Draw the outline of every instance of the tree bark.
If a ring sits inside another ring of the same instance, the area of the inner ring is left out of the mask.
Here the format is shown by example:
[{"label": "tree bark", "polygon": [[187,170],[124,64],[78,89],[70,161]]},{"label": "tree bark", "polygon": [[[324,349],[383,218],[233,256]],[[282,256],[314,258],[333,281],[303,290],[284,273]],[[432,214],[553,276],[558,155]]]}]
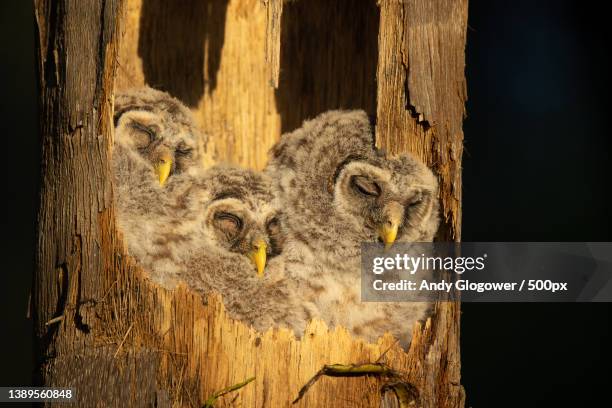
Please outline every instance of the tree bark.
[{"label": "tree bark", "polygon": [[[120,231],[116,229],[110,168],[112,137],[112,90],[147,84],[170,92],[188,105],[212,140],[204,149],[206,166],[222,160],[262,169],[269,148],[283,132],[328,109],[361,108],[376,118],[376,143],[393,155],[410,150],[435,169],[440,179],[443,220],[439,239],[460,240],[462,124],[466,94],[463,70],[468,1],[426,0],[337,1],[317,0],[282,3],[278,0],[191,0],[179,3],[157,0],[36,0],[42,152],[42,175],[33,306],[39,343],[41,381],[45,384],[75,387],[79,406],[202,406],[212,394],[254,376],[256,380],[219,398],[214,406],[289,407],[301,387],[328,363],[357,364],[381,360],[415,389],[414,407],[463,407],[464,393],[460,383],[459,304],[438,303],[434,317],[416,329],[410,349],[405,353],[388,336],[371,345],[351,338],[344,329],[330,330],[318,321],[310,323],[301,341],[284,329],[259,333],[227,317],[220,298],[213,296],[206,302],[183,286],[170,292],[149,282],[145,274],[126,253]],[[347,406],[378,407],[386,378],[376,376],[343,378],[321,377],[295,406],[310,407]]]},{"label": "tree bark", "polygon": [[114,358],[113,341],[129,324],[121,313],[109,314],[103,303],[110,302],[116,307],[120,296],[104,297],[103,293],[113,287],[123,290],[126,285],[116,280],[131,269],[122,256],[122,248],[116,238],[110,169],[110,148],[112,141],[112,98],[115,70],[119,1],[73,0],[37,0],[35,4],[40,102],[42,154],[40,202],[38,216],[37,250],[33,297],[35,326],[39,341],[40,381],[49,386],[74,387],[80,406],[119,406],[127,402],[152,401],[155,382],[151,378],[121,369],[131,364],[144,372],[151,371],[151,359],[132,352]]}]

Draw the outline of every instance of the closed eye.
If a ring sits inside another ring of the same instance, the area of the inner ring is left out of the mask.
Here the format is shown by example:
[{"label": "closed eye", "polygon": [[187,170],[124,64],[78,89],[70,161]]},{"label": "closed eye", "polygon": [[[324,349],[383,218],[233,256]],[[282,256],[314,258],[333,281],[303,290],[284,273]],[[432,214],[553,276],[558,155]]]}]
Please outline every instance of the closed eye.
[{"label": "closed eye", "polygon": [[431,196],[428,192],[418,191],[411,197],[406,201],[405,206],[405,214],[404,218],[406,226],[411,224],[422,217],[427,208],[430,201]]},{"label": "closed eye", "polygon": [[180,143],[177,147],[175,151],[176,154],[178,155],[187,157],[192,155],[193,151],[193,148],[189,146],[184,143]]},{"label": "closed eye", "polygon": [[408,206],[409,207],[415,207],[422,203],[423,201],[423,199],[421,198],[417,198],[409,201]]},{"label": "closed eye", "polygon": [[382,190],[376,182],[365,176],[351,176],[351,187],[358,192],[363,195],[372,197],[376,197],[380,196]]},{"label": "closed eye", "polygon": [[280,226],[280,224],[277,218],[275,217],[268,221],[268,222],[266,227],[269,233],[272,232],[276,232],[279,230]]},{"label": "closed eye", "polygon": [[133,130],[132,135],[137,148],[142,152],[144,152],[151,147],[157,136],[155,129],[135,121],[130,121],[129,127]]},{"label": "closed eye", "polygon": [[409,207],[415,207],[419,205],[424,202],[427,197],[426,196],[427,194],[422,191],[418,191],[408,200],[407,205]]},{"label": "closed eye", "polygon": [[222,232],[229,238],[231,239],[238,235],[241,230],[243,226],[243,222],[241,218],[231,213],[225,212],[220,212],[214,215],[214,221],[217,228]]},{"label": "closed eye", "polygon": [[176,155],[186,157],[188,157],[192,155],[192,149],[185,149],[181,150],[177,150],[175,151]]},{"label": "closed eye", "polygon": [[132,128],[147,135],[149,137],[149,141],[151,142],[156,138],[156,134],[155,130],[150,127],[149,127],[138,122],[133,121],[130,125]]}]

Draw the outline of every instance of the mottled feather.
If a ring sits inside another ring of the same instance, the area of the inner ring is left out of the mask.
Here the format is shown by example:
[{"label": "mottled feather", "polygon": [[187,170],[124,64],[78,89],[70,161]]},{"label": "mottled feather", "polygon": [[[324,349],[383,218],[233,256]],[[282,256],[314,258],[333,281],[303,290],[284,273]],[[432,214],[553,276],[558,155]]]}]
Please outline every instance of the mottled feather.
[{"label": "mottled feather", "polygon": [[285,213],[284,222],[287,232],[287,237],[284,254],[287,274],[300,288],[303,302],[313,302],[318,315],[331,326],[342,325],[354,334],[371,342],[388,331],[400,339],[403,345],[409,344],[414,323],[428,315],[432,304],[411,302],[395,303],[366,303],[360,301],[360,247],[362,242],[377,242],[379,234],[379,226],[392,209],[401,221],[396,242],[432,241],[438,226],[438,187],[436,178],[426,166],[410,155],[390,159],[374,147],[374,140],[367,114],[362,111],[331,111],[305,122],[301,128],[283,136],[270,153],[270,160],[266,171],[275,181],[275,187]]}]

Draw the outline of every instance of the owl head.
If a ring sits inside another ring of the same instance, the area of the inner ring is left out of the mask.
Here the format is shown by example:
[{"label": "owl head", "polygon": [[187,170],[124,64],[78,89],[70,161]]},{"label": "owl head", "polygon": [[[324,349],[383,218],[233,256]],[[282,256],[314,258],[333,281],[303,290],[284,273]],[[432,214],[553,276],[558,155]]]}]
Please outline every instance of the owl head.
[{"label": "owl head", "polygon": [[411,156],[407,155],[388,160],[383,153],[374,147],[374,141],[367,115],[362,111],[331,111],[304,123],[303,127],[282,137],[281,142],[271,151],[270,162],[267,171],[277,178],[279,195],[286,206],[286,227],[293,237],[305,243],[315,251],[331,254],[333,258],[354,256],[362,242],[383,241],[387,246],[396,241],[431,241],[438,227],[438,187],[436,178],[426,166]]},{"label": "owl head", "polygon": [[341,163],[336,171],[332,204],[337,210],[338,216],[347,222],[351,221],[360,227],[355,229],[355,235],[366,241],[380,240],[388,247],[396,241],[408,242],[421,241],[431,241],[436,232],[438,224],[438,191],[437,180],[424,165],[410,156],[405,155],[396,159],[388,160],[382,157],[372,158],[353,158]]},{"label": "owl head", "polygon": [[213,256],[219,256],[229,259],[249,260],[259,276],[263,275],[267,260],[280,254],[284,239],[278,202],[273,194],[271,180],[263,174],[251,170],[224,166],[216,166],[193,174],[193,182],[179,199],[186,210],[183,225],[178,227],[178,232],[185,234],[197,234],[206,244],[206,249]]},{"label": "owl head", "polygon": [[197,140],[200,133],[192,118],[191,113],[181,102],[164,92],[145,87],[146,88],[131,89],[116,95],[114,120],[115,126],[115,142],[138,153],[149,162],[160,185],[164,185],[170,176],[184,172],[193,167],[197,162]]}]

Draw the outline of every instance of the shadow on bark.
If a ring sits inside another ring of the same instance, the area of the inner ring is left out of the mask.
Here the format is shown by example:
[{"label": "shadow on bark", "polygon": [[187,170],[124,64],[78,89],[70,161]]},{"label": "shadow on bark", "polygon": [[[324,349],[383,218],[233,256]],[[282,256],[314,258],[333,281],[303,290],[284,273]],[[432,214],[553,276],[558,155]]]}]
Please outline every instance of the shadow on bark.
[{"label": "shadow on bark", "polygon": [[282,133],[298,128],[304,120],[331,109],[363,109],[370,115],[376,114],[376,74],[378,59],[378,38],[380,11],[375,1],[366,0],[359,2],[348,0],[329,1],[325,0],[313,0],[285,3],[283,10],[281,25],[280,77],[279,86],[275,93],[277,109],[282,119]]}]

